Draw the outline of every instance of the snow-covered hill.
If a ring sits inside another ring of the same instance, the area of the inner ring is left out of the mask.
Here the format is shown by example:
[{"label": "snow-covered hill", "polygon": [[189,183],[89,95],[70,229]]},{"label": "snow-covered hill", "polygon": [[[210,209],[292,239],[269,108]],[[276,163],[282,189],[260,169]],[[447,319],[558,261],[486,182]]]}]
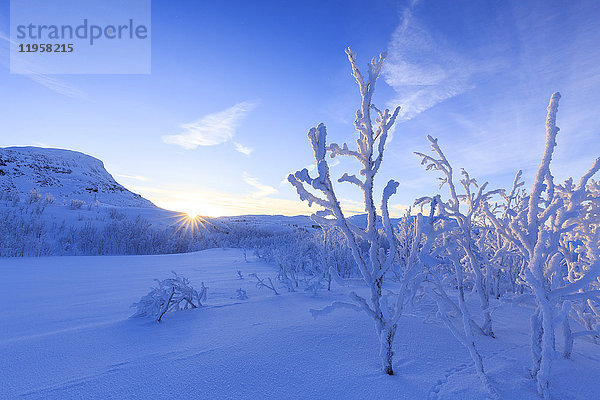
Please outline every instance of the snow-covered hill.
[{"label": "snow-covered hill", "polygon": [[69,150],[31,147],[0,148],[0,218],[4,223],[0,225],[0,256],[84,255],[97,254],[151,254],[193,251],[207,246],[201,241],[205,238],[199,230],[206,225],[199,225],[196,230],[187,229],[189,224],[184,215],[178,212],[161,209],[148,200],[120,185],[104,167],[103,162],[86,154]]},{"label": "snow-covered hill", "polygon": [[15,193],[22,197],[29,197],[32,190],[36,190],[42,195],[50,194],[58,204],[67,204],[72,200],[80,200],[89,204],[94,203],[122,207],[155,207],[150,201],[128,190],[117,182],[105,169],[103,162],[91,156],[75,151],[60,149],[32,147],[8,147],[0,149],[0,189],[5,192]]}]

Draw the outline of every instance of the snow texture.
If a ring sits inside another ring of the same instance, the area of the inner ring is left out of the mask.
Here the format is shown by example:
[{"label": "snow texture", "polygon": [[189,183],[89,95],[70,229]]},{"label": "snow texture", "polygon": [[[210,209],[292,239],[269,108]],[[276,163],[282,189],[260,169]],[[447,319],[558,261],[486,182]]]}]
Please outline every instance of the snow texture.
[{"label": "snow texture", "polygon": [[[273,277],[273,267],[253,257],[246,264],[241,250],[212,249],[200,252],[176,255],[18,258],[0,260],[4,280],[11,283],[0,292],[0,303],[12,305],[5,309],[0,327],[0,398],[14,399],[197,398],[224,399],[241,398],[281,399],[332,398],[360,399],[483,399],[488,394],[479,386],[469,355],[440,321],[424,321],[422,317],[435,309],[434,303],[424,303],[403,317],[403,328],[397,333],[394,377],[378,373],[379,361],[369,355],[377,352],[377,343],[371,320],[366,314],[350,310],[340,310],[314,320],[307,309],[321,309],[346,297],[349,289],[335,285],[331,293],[323,292],[317,298],[306,292],[282,292],[280,296],[255,288],[253,280],[237,280],[236,270]],[[480,336],[477,340],[492,378],[504,399],[538,399],[536,386],[524,371],[529,362],[529,325],[530,305],[520,306],[502,303],[494,314],[496,339]],[[130,303],[145,293],[152,276],[169,276],[173,268],[193,282],[203,282],[212,289],[203,307],[171,314],[159,324],[152,320],[130,317]],[[578,400],[600,398],[600,388],[597,379],[600,357],[598,346],[582,340],[575,345],[571,360],[557,359],[553,368],[554,398]],[[230,299],[240,286],[249,293],[249,300]],[[355,287],[360,295],[368,288]]]}]

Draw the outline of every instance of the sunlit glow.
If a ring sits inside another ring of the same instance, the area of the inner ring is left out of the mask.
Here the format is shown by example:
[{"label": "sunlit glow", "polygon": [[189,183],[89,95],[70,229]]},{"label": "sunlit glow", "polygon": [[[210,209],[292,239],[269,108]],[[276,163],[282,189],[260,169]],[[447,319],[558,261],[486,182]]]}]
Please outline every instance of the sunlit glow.
[{"label": "sunlit glow", "polygon": [[212,223],[205,218],[201,216],[196,212],[191,211],[184,213],[180,213],[175,216],[176,220],[174,224],[176,228],[176,232],[184,232],[187,234],[191,234],[200,233],[207,230]]},{"label": "sunlit glow", "polygon": [[194,219],[201,216],[202,214],[199,210],[192,209],[185,211],[185,215],[186,214],[188,218]]},{"label": "sunlit glow", "polygon": [[[203,188],[185,187],[153,188],[144,186],[136,186],[132,188],[158,206],[167,210],[179,210],[178,219],[194,219],[199,216],[201,218],[212,218],[224,216],[247,215],[270,215],[277,214],[290,216],[297,215],[309,215],[316,211],[317,207],[310,208],[306,202],[299,201],[294,195],[290,199],[277,197],[276,194],[258,196],[256,191],[248,193],[230,193]],[[345,214],[350,215],[364,213],[364,205],[360,202],[341,197],[340,201]],[[403,215],[408,206],[392,204],[389,209],[391,217],[399,217]]]}]

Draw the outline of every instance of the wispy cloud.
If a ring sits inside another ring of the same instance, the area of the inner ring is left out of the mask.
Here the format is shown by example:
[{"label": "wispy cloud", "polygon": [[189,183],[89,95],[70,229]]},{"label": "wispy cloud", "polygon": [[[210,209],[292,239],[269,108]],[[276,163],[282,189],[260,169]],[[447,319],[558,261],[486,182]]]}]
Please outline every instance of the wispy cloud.
[{"label": "wispy cloud", "polygon": [[84,93],[80,90],[62,81],[44,74],[38,73],[32,70],[30,70],[24,75],[28,78],[34,81],[59,94],[64,95],[68,97],[75,98],[85,98]]},{"label": "wispy cloud", "polygon": [[237,142],[233,141],[233,144],[236,150],[237,151],[246,155],[250,155],[253,150],[252,148],[244,146],[241,144]]},{"label": "wispy cloud", "polygon": [[388,47],[388,60],[383,73],[384,78],[389,85],[393,87],[397,94],[390,105],[394,106],[398,105],[402,107],[400,115],[401,119],[408,120],[443,101],[461,94],[473,87],[472,78],[477,74],[494,69],[494,62],[485,62],[472,60],[443,43],[443,38],[435,37],[424,26],[414,14],[415,1],[411,6],[403,11],[401,24],[395,29]]},{"label": "wispy cloud", "polygon": [[241,102],[225,110],[206,115],[193,122],[181,125],[182,131],[178,134],[163,136],[162,139],[165,143],[177,145],[189,150],[195,149],[199,146],[211,146],[228,142],[232,142],[236,150],[244,154],[248,155],[252,152],[251,148],[244,146],[233,140],[236,129],[240,126],[241,120],[258,106],[258,102]]},{"label": "wispy cloud", "polygon": [[[19,74],[59,94],[73,98],[84,98],[85,96],[83,92],[75,87],[63,81],[45,74],[38,72],[35,65],[21,57],[18,61],[20,66],[19,69],[22,72]],[[0,57],[5,68],[10,69],[10,65],[4,60],[9,60],[10,45],[16,45],[16,43],[0,31],[0,44]],[[13,57],[18,56],[13,54]]]},{"label": "wispy cloud", "polygon": [[276,188],[266,185],[260,183],[257,178],[251,177],[244,171],[243,176],[244,182],[252,186],[258,190],[250,194],[255,198],[260,198],[269,196],[278,192]]},{"label": "wispy cloud", "polygon": [[135,175],[117,174],[114,175],[121,178],[136,180],[139,181],[149,181],[149,178],[143,176]]}]

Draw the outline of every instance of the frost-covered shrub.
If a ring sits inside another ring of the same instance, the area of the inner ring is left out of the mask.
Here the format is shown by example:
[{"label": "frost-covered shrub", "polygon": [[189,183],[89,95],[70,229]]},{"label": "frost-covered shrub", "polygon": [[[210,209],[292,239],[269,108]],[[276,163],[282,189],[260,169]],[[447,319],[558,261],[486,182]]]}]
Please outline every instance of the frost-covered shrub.
[{"label": "frost-covered shrub", "polygon": [[85,201],[77,199],[71,199],[70,201],[69,208],[73,210],[81,209],[86,203]]},{"label": "frost-covered shrub", "polygon": [[44,198],[44,202],[47,204],[54,204],[55,200],[55,198],[52,194],[48,193],[47,193]]},{"label": "frost-covered shrub", "polygon": [[37,188],[36,189],[32,189],[30,192],[29,202],[30,204],[38,202],[42,197],[42,196]]},{"label": "frost-covered shrub", "polygon": [[316,273],[322,272],[325,268],[319,268],[319,250],[314,244],[310,237],[300,237],[295,241],[290,243],[286,246],[278,246],[274,248],[272,253],[275,263],[279,268],[278,280],[284,284],[289,292],[294,292],[300,285],[300,281],[303,277],[312,276]]},{"label": "frost-covered shrub", "polygon": [[207,292],[207,288],[202,281],[200,292],[194,289],[187,278],[178,275],[172,270],[174,277],[165,279],[161,281],[155,280],[158,284],[156,287],[152,287],[149,293],[141,298],[138,302],[131,305],[137,309],[133,317],[144,317],[146,316],[154,318],[159,322],[166,313],[170,312],[195,308],[202,306],[202,301],[206,301]]},{"label": "frost-covered shrub", "polygon": [[246,291],[240,288],[236,290],[236,299],[241,300],[246,300],[249,298]]},{"label": "frost-covered shrub", "polygon": [[[567,270],[565,279],[570,282],[574,282],[591,272],[594,264],[600,257],[600,211],[600,181],[591,180],[587,186],[586,195],[587,200],[582,203],[581,222],[570,231],[565,234],[562,246],[565,256]],[[569,359],[573,344],[573,339],[587,335],[592,337],[593,343],[600,343],[600,295],[595,296],[579,296],[563,303],[563,307],[571,318],[584,329],[578,332],[570,332],[572,328],[568,318],[564,319],[563,323],[566,340],[563,356]],[[596,279],[589,279],[582,292],[600,294],[600,280],[597,276]],[[566,182],[564,187],[561,187],[560,192],[568,191],[572,186],[571,182]]]},{"label": "frost-covered shrub", "polygon": [[[426,170],[434,170],[442,172],[440,188],[446,186],[450,195],[447,201],[443,201],[441,196],[420,198],[416,200],[416,205],[430,204],[438,210],[439,216],[451,221],[454,226],[452,230],[453,246],[447,246],[448,252],[448,258],[455,269],[461,269],[457,273],[457,285],[464,285],[463,275],[468,273],[472,274],[472,280],[480,301],[480,306],[484,319],[481,329],[485,334],[493,337],[491,311],[489,305],[489,287],[486,283],[486,277],[490,275],[490,271],[486,269],[490,264],[480,262],[479,250],[476,245],[476,234],[475,219],[480,208],[491,197],[498,194],[501,190],[486,191],[488,183],[478,184],[476,180],[471,177],[468,172],[462,169],[460,183],[455,185],[453,169],[440,147],[437,139],[427,136],[435,155],[431,156],[419,152],[415,153],[422,158],[422,164],[426,165]],[[464,300],[459,296],[459,301]]]},{"label": "frost-covered shrub", "polygon": [[111,220],[107,223],[90,219],[86,214],[79,212],[76,217],[77,221],[59,220],[48,218],[45,212],[47,204],[43,201],[30,204],[26,202],[13,203],[17,197],[13,194],[0,192],[0,218],[3,222],[0,226],[0,257],[44,256],[55,255],[115,255],[138,254],[168,254],[195,251],[217,246],[214,239],[204,231],[179,229],[177,225],[165,227],[156,226],[146,219],[139,216],[132,218],[124,215],[122,220]]},{"label": "frost-covered shrub", "polygon": [[[313,291],[323,288],[330,288],[331,279],[330,268],[334,269],[342,278],[360,277],[360,272],[352,255],[349,251],[345,237],[338,229],[324,226],[320,229],[310,230],[299,228],[292,232],[263,234],[259,231],[253,239],[246,239],[246,243],[252,241],[255,255],[266,262],[273,263],[278,267],[278,274],[277,279],[285,285],[289,291],[294,291],[300,288]],[[248,233],[252,234],[254,230],[249,228]]]},{"label": "frost-covered shrub", "polygon": [[267,277],[268,283],[263,279],[259,278],[257,274],[256,273],[252,273],[248,276],[256,278],[257,281],[256,286],[258,288],[266,288],[273,291],[275,295],[279,295],[270,277],[268,279]]},{"label": "frost-covered shrub", "polygon": [[110,208],[109,211],[109,218],[115,220],[122,220],[126,218],[126,215],[118,211],[118,209],[114,208]]},{"label": "frost-covered shrub", "polygon": [[[567,358],[571,355],[574,339],[582,337],[600,338],[600,290],[600,187],[590,178],[600,171],[600,157],[576,184],[571,178],[561,184],[556,184],[550,168],[559,129],[555,124],[560,94],[555,92],[551,97],[546,120],[546,145],[530,193],[522,188],[521,171],[517,173],[511,191],[486,191],[486,184],[479,185],[463,170],[460,185],[454,185],[451,167],[435,139],[429,137],[435,156],[419,154],[427,168],[443,172],[442,185],[446,185],[450,193],[446,201],[440,195],[419,199],[416,203],[431,205],[437,212],[428,227],[426,236],[435,243],[423,258],[430,277],[425,288],[438,305],[438,315],[457,338],[469,349],[478,373],[484,382],[488,381],[474,339],[476,332],[492,335],[490,296],[500,297],[508,293],[507,301],[533,303],[535,307],[531,319],[531,344],[532,366],[529,373],[536,381],[539,394],[548,399],[552,397],[551,373],[552,361],[557,353],[556,331],[563,336],[562,355]],[[478,293],[484,320],[481,327],[473,321],[465,302],[465,291],[472,287]],[[445,292],[456,288],[458,304]],[[462,330],[455,325],[455,316],[462,317]]]}]

